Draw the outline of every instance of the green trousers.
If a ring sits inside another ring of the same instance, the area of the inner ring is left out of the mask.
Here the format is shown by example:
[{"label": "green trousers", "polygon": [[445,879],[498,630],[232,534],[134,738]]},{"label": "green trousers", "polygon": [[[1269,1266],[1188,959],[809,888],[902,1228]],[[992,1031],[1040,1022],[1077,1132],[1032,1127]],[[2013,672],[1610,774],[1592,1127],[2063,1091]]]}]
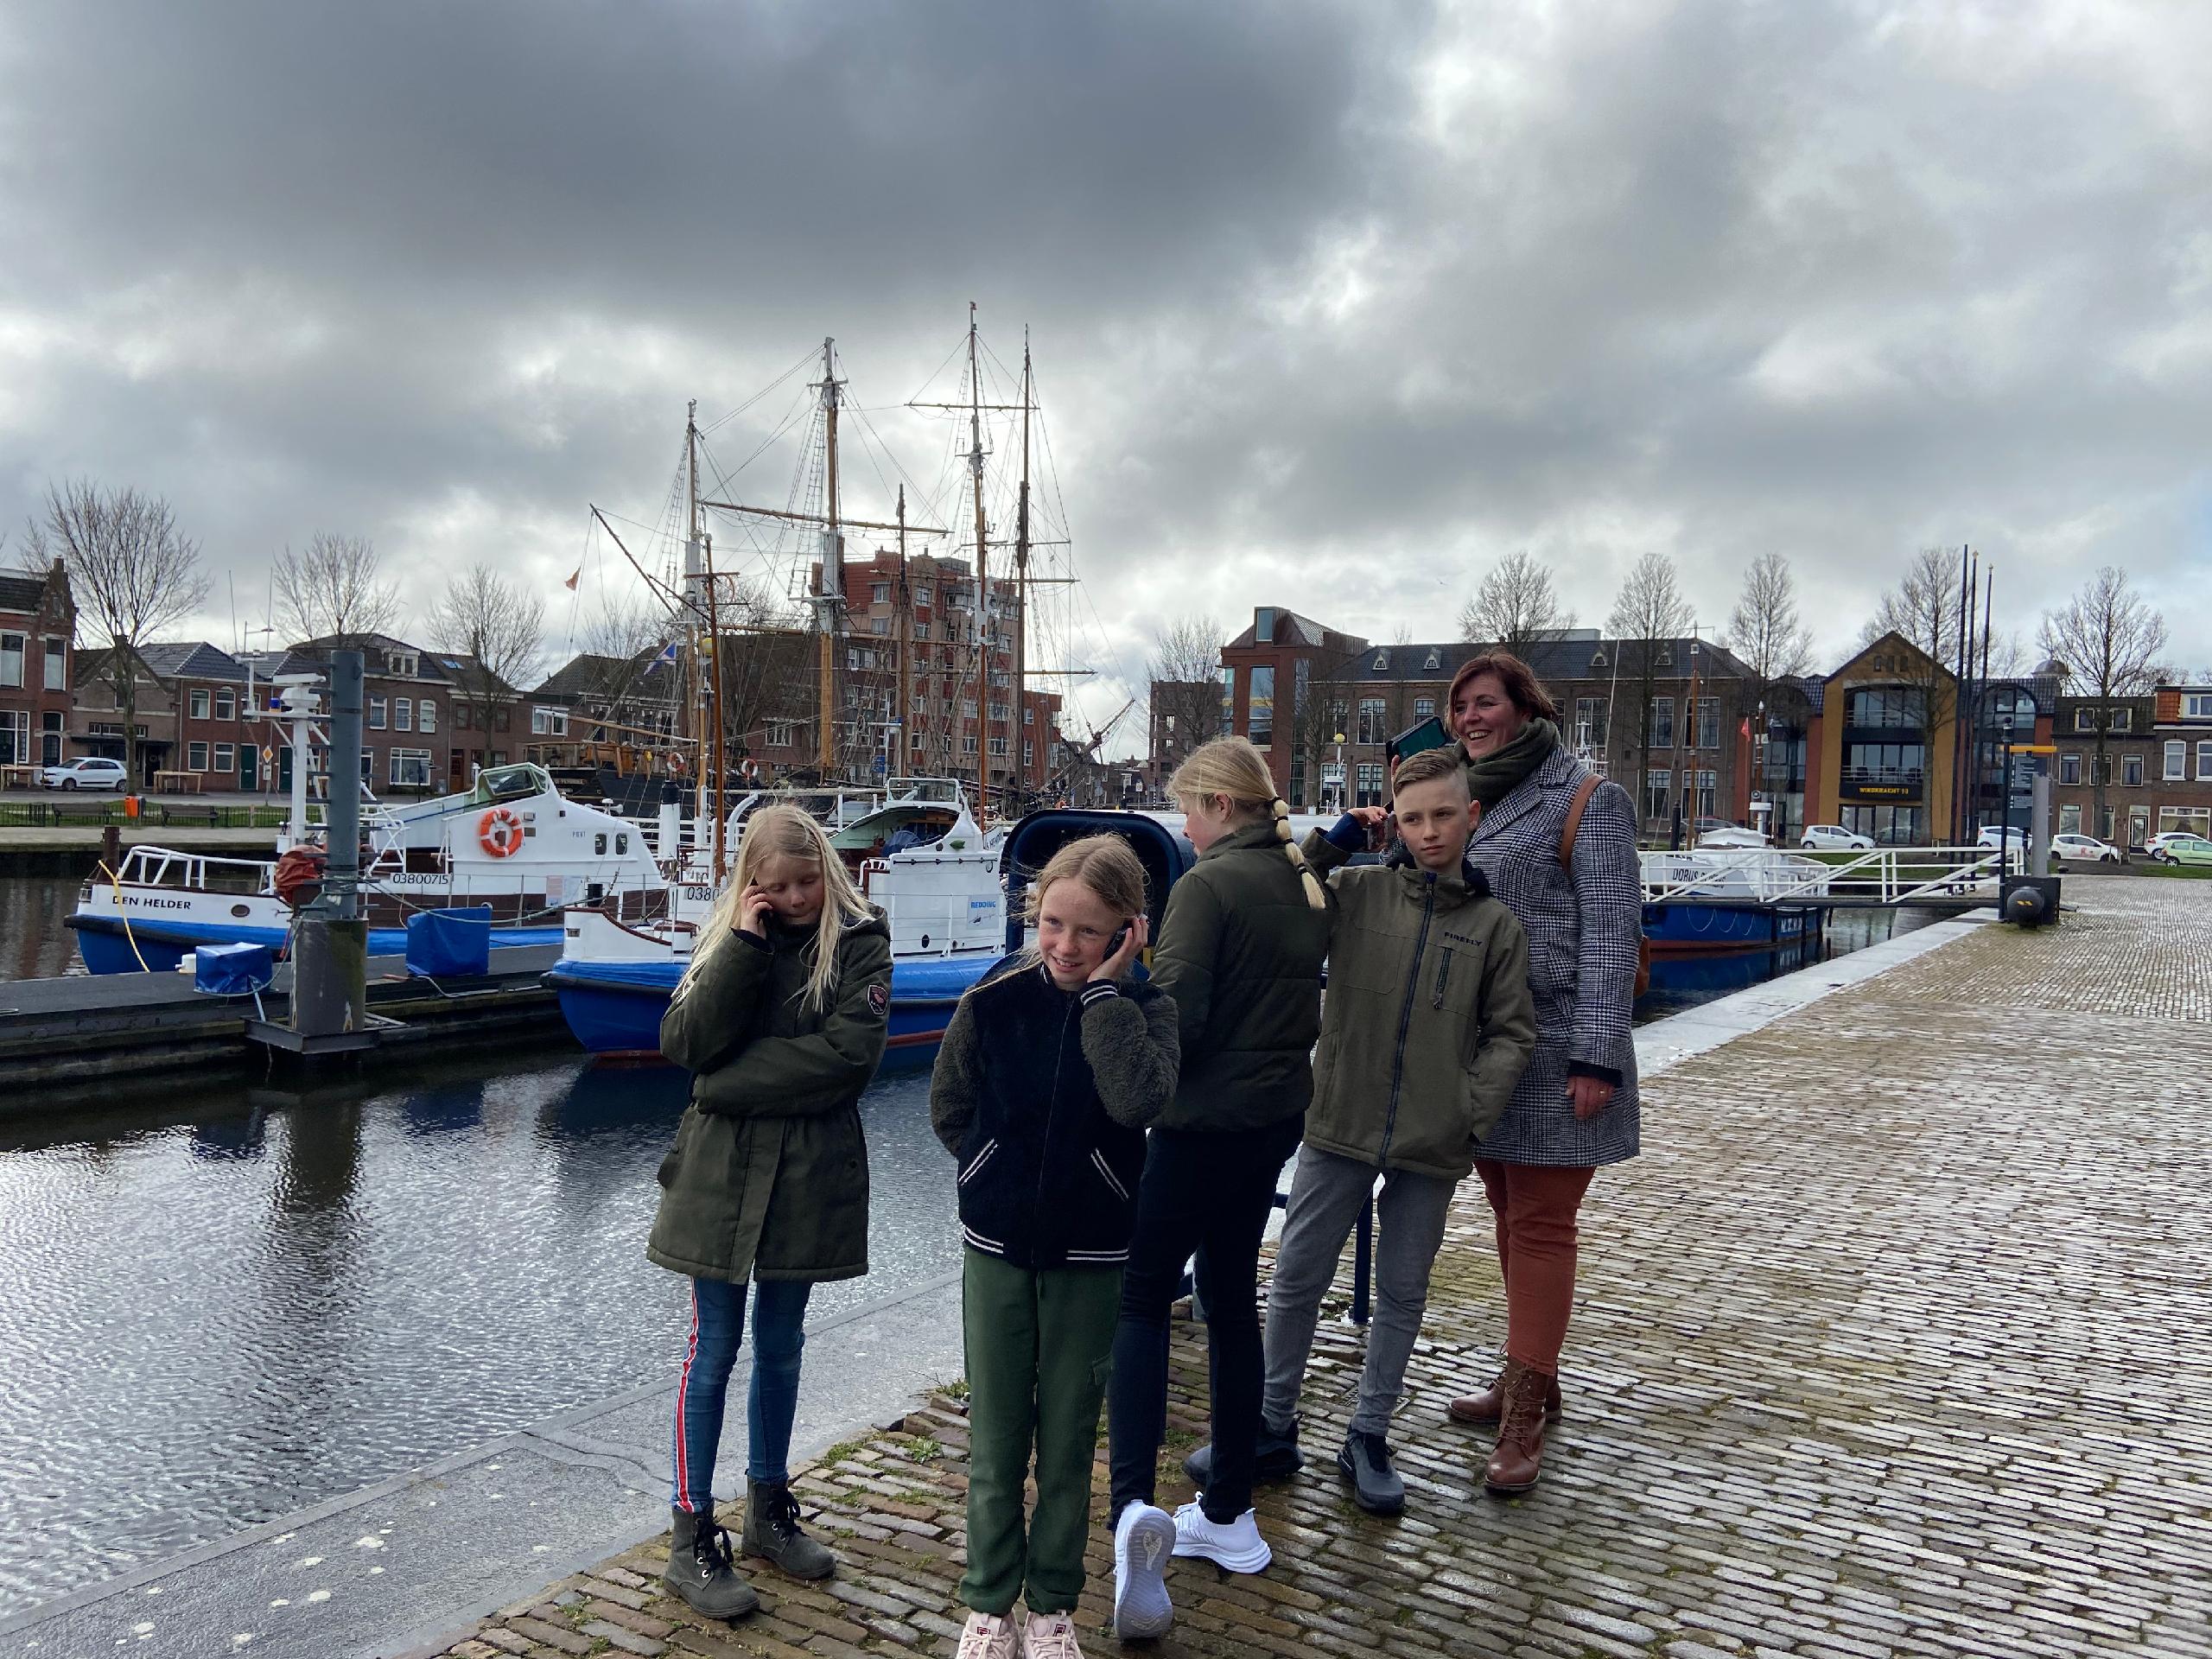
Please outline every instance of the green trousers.
[{"label": "green trousers", "polygon": [[[1117,1268],[1068,1268],[1033,1271],[969,1248],[963,1254],[963,1336],[968,1376],[970,1446],[967,1522],[969,1565],[960,1589],[964,1605],[977,1611],[1004,1617],[1020,1594],[1031,1612],[1047,1615],[1075,1609],[1084,1581],[1084,1557],[1099,1422],[1118,1317],[1122,1270]],[[1025,1529],[1024,1496],[1033,1447],[1038,1497]]]}]

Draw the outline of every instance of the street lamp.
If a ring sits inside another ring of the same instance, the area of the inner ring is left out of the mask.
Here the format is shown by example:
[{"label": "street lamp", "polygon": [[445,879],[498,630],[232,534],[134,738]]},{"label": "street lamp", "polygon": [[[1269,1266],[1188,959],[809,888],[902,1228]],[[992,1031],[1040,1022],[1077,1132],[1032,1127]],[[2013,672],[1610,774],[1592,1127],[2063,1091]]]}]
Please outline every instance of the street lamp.
[{"label": "street lamp", "polygon": [[2004,828],[2000,839],[2004,844],[2003,850],[2009,854],[2012,830],[2012,802],[2013,794],[2012,783],[2012,762],[2013,714],[2009,709],[2002,718],[2003,759],[2000,782],[2002,808],[2001,819]]}]

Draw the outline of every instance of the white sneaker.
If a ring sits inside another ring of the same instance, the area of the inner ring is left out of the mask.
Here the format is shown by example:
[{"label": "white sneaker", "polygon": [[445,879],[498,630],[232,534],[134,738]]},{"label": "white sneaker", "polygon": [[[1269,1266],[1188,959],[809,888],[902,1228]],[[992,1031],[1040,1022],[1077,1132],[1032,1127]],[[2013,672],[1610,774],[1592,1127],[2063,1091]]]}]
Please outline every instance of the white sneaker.
[{"label": "white sneaker", "polygon": [[1152,1638],[1165,1635],[1173,1624],[1173,1606],[1164,1580],[1164,1565],[1178,1537],[1175,1523],[1162,1509],[1135,1500],[1125,1506],[1116,1527],[1114,1547],[1115,1581],[1113,1633],[1122,1640]]},{"label": "white sneaker", "polygon": [[1071,1615],[1065,1612],[1046,1615],[1028,1612],[1021,1636],[1021,1659],[1082,1659]]},{"label": "white sneaker", "polygon": [[971,1611],[963,1632],[955,1659],[1016,1659],[1016,1633],[1008,1618]]},{"label": "white sneaker", "polygon": [[1255,1511],[1248,1509],[1231,1523],[1218,1523],[1206,1516],[1198,1501],[1182,1505],[1173,1518],[1176,1535],[1173,1553],[1177,1557],[1207,1559],[1229,1571],[1243,1573],[1259,1573],[1271,1563],[1273,1552],[1258,1531]]}]

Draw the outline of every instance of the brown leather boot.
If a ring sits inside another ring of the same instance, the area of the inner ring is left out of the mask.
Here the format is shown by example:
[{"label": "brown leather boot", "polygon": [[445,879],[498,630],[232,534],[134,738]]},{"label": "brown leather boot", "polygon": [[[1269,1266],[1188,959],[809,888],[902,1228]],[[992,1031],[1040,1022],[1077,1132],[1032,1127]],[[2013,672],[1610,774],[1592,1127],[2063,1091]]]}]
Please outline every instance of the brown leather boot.
[{"label": "brown leather boot", "polygon": [[1498,1439],[1486,1467],[1485,1484],[1490,1491],[1510,1496],[1531,1490],[1539,1481],[1547,1420],[1546,1402],[1557,1384],[1554,1377],[1509,1358],[1498,1387],[1503,1400]]},{"label": "brown leather boot", "polygon": [[[1503,1412],[1503,1371],[1485,1390],[1478,1394],[1454,1398],[1447,1403],[1447,1414],[1452,1421],[1477,1426],[1491,1426],[1499,1422]],[[1552,1377],[1545,1405],[1546,1421],[1556,1423],[1563,1415],[1562,1399],[1557,1378]]]}]

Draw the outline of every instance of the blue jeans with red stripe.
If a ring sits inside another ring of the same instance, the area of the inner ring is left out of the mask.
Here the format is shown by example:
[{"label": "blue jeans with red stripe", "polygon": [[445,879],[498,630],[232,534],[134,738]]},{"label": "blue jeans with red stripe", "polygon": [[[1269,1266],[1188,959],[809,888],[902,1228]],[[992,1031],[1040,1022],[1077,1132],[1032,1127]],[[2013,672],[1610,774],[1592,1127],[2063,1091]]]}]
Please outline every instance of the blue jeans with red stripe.
[{"label": "blue jeans with red stripe", "polygon": [[[693,1279],[693,1314],[676,1403],[671,1506],[696,1513],[713,1510],[711,1489],[729,1380],[745,1331],[747,1285],[716,1280]],[[748,1480],[781,1484],[788,1479],[787,1460],[795,1417],[804,1343],[804,1318],[811,1287],[808,1283],[780,1281],[753,1283],[753,1358],[748,1398]]]}]

